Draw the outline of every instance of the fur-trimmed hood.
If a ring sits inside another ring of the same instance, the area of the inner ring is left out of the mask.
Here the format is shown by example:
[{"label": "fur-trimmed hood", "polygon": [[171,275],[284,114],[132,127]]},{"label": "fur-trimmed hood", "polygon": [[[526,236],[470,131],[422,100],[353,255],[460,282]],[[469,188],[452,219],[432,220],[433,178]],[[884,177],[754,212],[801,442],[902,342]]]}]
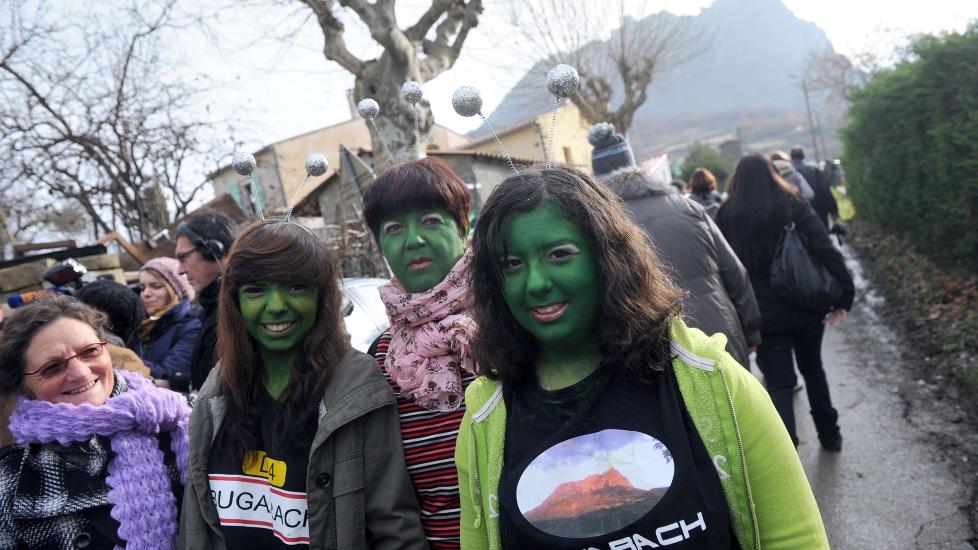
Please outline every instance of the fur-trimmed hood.
[{"label": "fur-trimmed hood", "polygon": [[668,182],[660,183],[653,180],[645,169],[637,165],[631,165],[597,178],[622,199],[626,201],[639,199],[647,197],[677,194],[676,189]]}]

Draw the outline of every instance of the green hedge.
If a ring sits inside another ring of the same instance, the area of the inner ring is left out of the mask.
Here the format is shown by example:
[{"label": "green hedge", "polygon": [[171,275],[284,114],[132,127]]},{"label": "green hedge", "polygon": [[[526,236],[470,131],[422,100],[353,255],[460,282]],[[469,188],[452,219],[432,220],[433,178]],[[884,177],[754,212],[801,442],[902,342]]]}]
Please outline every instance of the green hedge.
[{"label": "green hedge", "polygon": [[849,123],[842,133],[850,194],[857,211],[886,230],[904,237],[922,252],[945,265],[956,264],[978,269],[978,23],[973,23],[965,32],[920,37],[913,44],[906,59],[894,67],[876,74],[864,88],[853,92]]}]

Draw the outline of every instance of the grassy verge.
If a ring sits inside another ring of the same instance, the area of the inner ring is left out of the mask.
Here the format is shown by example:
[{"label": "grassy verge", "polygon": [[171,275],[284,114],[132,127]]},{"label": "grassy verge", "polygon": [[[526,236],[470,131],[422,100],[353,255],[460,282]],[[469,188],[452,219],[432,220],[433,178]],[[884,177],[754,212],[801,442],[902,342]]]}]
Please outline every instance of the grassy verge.
[{"label": "grassy verge", "polygon": [[885,233],[869,222],[856,218],[850,222],[850,242],[857,252],[872,281],[882,290],[894,312],[904,325],[915,347],[922,350],[929,359],[929,363],[951,373],[973,392],[978,392],[978,276],[964,271],[951,270],[938,266],[911,248],[905,241]]}]

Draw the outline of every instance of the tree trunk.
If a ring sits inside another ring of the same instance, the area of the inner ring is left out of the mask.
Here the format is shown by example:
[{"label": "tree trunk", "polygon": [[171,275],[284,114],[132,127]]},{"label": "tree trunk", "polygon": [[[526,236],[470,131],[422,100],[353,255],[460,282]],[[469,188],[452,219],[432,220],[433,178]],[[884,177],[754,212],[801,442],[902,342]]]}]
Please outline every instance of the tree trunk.
[{"label": "tree trunk", "polygon": [[[354,96],[358,101],[369,97],[377,101],[381,109],[375,120],[377,127],[385,139],[396,162],[421,158],[428,145],[427,135],[433,124],[433,118],[428,101],[424,98],[416,105],[420,126],[420,145],[416,138],[414,112],[413,106],[401,98],[401,87],[404,82],[411,80],[422,82],[417,66],[416,55],[414,51],[405,53],[405,57],[410,61],[395,60],[393,56],[386,52],[378,59],[366,62],[363,71],[356,76]],[[375,172],[380,173],[386,168],[389,162],[384,146],[373,127],[368,123],[371,135]]]}]

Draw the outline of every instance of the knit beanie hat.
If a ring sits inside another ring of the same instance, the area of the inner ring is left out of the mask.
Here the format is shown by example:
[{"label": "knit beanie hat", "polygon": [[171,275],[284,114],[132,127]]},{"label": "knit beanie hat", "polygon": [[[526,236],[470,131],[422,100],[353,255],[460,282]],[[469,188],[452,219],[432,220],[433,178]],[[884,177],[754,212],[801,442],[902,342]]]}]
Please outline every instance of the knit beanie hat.
[{"label": "knit beanie hat", "polygon": [[622,134],[616,132],[614,125],[610,123],[602,122],[591,127],[588,134],[588,141],[593,146],[592,157],[592,169],[595,177],[605,175],[621,168],[635,165],[635,160],[633,152],[628,142]]},{"label": "knit beanie hat", "polygon": [[165,257],[157,257],[148,261],[140,268],[140,272],[149,270],[157,273],[164,278],[180,299],[184,299],[188,301],[193,301],[195,297],[195,291],[184,275],[179,274],[179,261],[173,258]]}]

